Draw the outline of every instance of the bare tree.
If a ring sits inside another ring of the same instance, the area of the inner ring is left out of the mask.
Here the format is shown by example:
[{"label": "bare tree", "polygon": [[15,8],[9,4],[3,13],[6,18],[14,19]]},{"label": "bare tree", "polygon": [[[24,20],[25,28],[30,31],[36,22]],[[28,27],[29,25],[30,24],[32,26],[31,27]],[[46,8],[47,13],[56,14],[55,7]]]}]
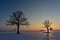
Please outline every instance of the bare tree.
[{"label": "bare tree", "polygon": [[28,20],[27,22],[27,17],[26,19],[22,11],[16,11],[18,12],[14,12],[12,13],[14,14],[10,15],[10,19],[6,21],[8,22],[5,24],[10,25],[16,25],[17,27],[17,34],[19,34],[19,29],[20,25],[29,25]]},{"label": "bare tree", "polygon": [[49,32],[49,27],[50,27],[52,23],[48,20],[45,20],[43,24],[44,24],[44,25],[47,29],[48,34]]}]

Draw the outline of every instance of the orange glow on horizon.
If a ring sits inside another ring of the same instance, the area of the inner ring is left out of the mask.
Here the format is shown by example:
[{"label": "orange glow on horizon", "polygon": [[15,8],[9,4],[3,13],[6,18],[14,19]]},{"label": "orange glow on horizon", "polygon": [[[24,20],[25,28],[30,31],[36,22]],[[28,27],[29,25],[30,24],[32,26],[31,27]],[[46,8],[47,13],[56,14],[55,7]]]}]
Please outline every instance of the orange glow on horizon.
[{"label": "orange glow on horizon", "polygon": [[[31,25],[29,29],[28,27],[27,30],[46,30],[46,29],[43,24],[33,24],[35,25]],[[59,25],[55,23],[54,23],[49,27],[52,27],[54,31],[55,30],[60,30],[60,26],[59,28],[60,25]]]},{"label": "orange glow on horizon", "polygon": [[[42,30],[46,30],[45,26],[41,23],[43,22],[39,22],[35,23],[32,23],[29,27],[28,29],[25,25],[25,27],[20,27],[20,30],[25,30],[29,31],[38,30],[36,31]],[[53,22],[51,26],[49,26],[53,28],[53,30],[60,30],[60,25],[54,22]],[[9,27],[11,26],[7,27],[1,27],[0,30],[4,30],[5,32],[5,30],[9,30],[13,31],[14,27]],[[17,26],[16,27],[17,29]]]}]

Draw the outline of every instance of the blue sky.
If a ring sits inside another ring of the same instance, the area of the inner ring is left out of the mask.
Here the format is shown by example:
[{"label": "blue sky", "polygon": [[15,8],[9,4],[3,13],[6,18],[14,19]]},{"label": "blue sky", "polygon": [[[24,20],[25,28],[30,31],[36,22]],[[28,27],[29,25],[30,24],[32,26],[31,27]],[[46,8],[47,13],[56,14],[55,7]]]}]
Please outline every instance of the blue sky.
[{"label": "blue sky", "polygon": [[[0,0],[0,26],[1,28],[3,24],[4,25],[4,24],[9,17],[10,14],[11,16],[12,12],[19,11],[22,9],[22,10],[24,14],[28,19],[28,22],[29,20],[31,25],[34,29],[34,26],[39,25],[38,29],[39,27],[40,29],[40,26],[45,19],[48,19],[52,21],[54,25],[55,22],[55,24],[60,26],[59,24],[60,24],[59,20],[60,22],[60,0]],[[57,28],[59,28],[58,26]],[[3,26],[3,27],[4,27],[5,26]]]}]

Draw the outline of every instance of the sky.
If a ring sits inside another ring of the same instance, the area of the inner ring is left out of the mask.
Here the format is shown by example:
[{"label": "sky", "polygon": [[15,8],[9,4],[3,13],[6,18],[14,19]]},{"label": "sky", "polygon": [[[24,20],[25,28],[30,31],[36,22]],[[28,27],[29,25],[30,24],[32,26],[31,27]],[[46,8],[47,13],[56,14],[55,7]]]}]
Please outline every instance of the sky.
[{"label": "sky", "polygon": [[52,22],[51,27],[55,30],[60,30],[60,0],[0,0],[0,30],[14,30],[12,29],[16,27],[9,26],[8,28],[5,24],[6,20],[7,20],[9,19],[9,15],[12,15],[13,12],[19,11],[23,11],[23,12],[25,16],[29,22],[30,24],[29,28],[25,27],[22,28],[22,27],[19,29],[23,30],[21,29],[26,30],[39,30],[43,29],[44,31],[45,28],[43,24],[41,23],[45,22],[43,21],[48,19]]}]

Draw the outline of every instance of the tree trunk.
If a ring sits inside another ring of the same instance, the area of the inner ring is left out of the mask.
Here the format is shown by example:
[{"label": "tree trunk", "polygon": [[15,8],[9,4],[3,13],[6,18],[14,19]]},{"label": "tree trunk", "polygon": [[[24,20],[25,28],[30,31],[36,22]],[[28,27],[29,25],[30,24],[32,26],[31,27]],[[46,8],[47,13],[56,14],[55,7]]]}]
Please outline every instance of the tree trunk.
[{"label": "tree trunk", "polygon": [[47,26],[47,33],[49,33],[49,30]]},{"label": "tree trunk", "polygon": [[19,22],[18,20],[17,29],[17,34],[19,34]]}]

